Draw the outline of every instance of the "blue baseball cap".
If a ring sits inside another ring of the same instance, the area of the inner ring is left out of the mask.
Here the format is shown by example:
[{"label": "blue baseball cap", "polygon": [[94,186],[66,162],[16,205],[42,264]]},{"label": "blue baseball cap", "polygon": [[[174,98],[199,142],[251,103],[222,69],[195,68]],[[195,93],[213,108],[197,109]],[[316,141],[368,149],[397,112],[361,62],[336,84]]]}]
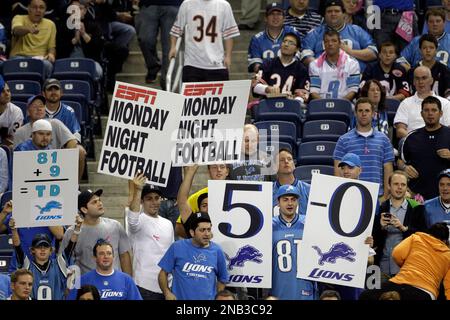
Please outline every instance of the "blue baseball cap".
[{"label": "blue baseball cap", "polygon": [[299,199],[300,195],[298,188],[292,185],[288,184],[285,185],[281,186],[278,190],[277,195],[277,199],[278,199],[283,196],[290,195],[294,196]]},{"label": "blue baseball cap", "polygon": [[342,165],[347,165],[351,167],[361,167],[361,161],[359,156],[353,153],[346,153],[339,163],[339,167],[344,166]]},{"label": "blue baseball cap", "polygon": [[448,168],[446,169],[441,171],[438,176],[438,180],[439,180],[443,177],[445,177],[450,178],[450,168]]},{"label": "blue baseball cap", "polygon": [[266,16],[270,14],[273,11],[279,11],[283,13],[284,16],[284,9],[282,4],[274,2],[269,4],[266,7]]},{"label": "blue baseball cap", "polygon": [[46,102],[46,100],[44,96],[39,94],[37,95],[31,96],[27,101],[27,108],[31,106],[29,105],[33,104],[31,103],[37,99],[41,100],[45,106]]}]

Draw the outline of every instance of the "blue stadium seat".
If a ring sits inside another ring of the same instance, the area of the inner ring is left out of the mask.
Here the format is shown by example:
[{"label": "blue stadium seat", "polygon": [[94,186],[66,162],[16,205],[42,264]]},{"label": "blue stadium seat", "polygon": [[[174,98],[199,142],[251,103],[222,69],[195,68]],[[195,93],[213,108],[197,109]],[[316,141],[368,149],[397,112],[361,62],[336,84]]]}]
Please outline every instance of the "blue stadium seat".
[{"label": "blue stadium seat", "polygon": [[[260,150],[266,152],[268,155],[272,155],[276,152],[281,149],[286,149],[290,150],[293,154],[294,160],[295,162],[297,150],[296,145],[290,145],[292,144],[286,142],[280,141],[276,144],[271,141],[270,137],[262,136],[259,137],[260,142],[259,146]],[[277,147],[278,149],[275,148]]]},{"label": "blue stadium seat", "polygon": [[296,124],[300,123],[301,115],[301,107],[300,102],[292,99],[280,98],[270,98],[261,100],[258,106],[255,106],[255,119],[257,122],[262,121],[287,121],[292,122]]},{"label": "blue stadium seat", "polygon": [[81,104],[85,111],[89,107],[91,92],[90,84],[86,81],[78,80],[61,80],[61,85],[63,92],[62,100],[66,100],[75,101]]},{"label": "blue stadium seat", "polygon": [[17,106],[22,110],[24,118],[24,124],[28,122],[27,119],[27,107],[26,102],[20,101],[10,101]]},{"label": "blue stadium seat", "polygon": [[30,59],[16,59],[8,60],[3,63],[3,75],[6,81],[13,80],[21,80],[26,79],[32,81],[38,81],[42,86],[45,76],[44,65],[43,61],[36,59]]},{"label": "blue stadium seat", "polygon": [[325,174],[330,175],[334,175],[334,168],[333,166],[323,165],[301,165],[303,166],[298,166],[294,171],[294,175],[296,178],[308,183],[310,183],[312,178],[312,174],[315,173]]},{"label": "blue stadium seat", "polygon": [[280,141],[289,143],[293,146],[295,146],[297,142],[296,140],[297,134],[297,129],[295,124],[291,122],[283,121],[263,121],[254,123],[259,130],[267,130],[265,131],[260,131],[260,135],[278,136]]},{"label": "blue stadium seat", "polygon": [[26,102],[30,96],[40,94],[42,92],[40,83],[36,81],[20,80],[11,80],[7,82],[10,89],[13,100]]},{"label": "blue stadium seat", "polygon": [[297,152],[297,165],[333,165],[334,163],[333,158],[332,158],[336,142],[326,141],[312,141],[310,142],[303,142],[299,144]]},{"label": "blue stadium seat", "polygon": [[306,121],[303,126],[302,142],[317,141],[337,141],[339,137],[347,132],[347,127],[346,123],[341,121],[335,120],[314,120],[310,121]]},{"label": "blue stadium seat", "polygon": [[386,109],[388,116],[388,122],[390,126],[392,126],[395,115],[400,104],[400,101],[393,99],[386,98],[385,101]]},{"label": "blue stadium seat", "polygon": [[350,101],[343,99],[316,99],[309,102],[308,107],[307,120],[335,120],[344,121],[348,126],[352,115],[352,105]]}]

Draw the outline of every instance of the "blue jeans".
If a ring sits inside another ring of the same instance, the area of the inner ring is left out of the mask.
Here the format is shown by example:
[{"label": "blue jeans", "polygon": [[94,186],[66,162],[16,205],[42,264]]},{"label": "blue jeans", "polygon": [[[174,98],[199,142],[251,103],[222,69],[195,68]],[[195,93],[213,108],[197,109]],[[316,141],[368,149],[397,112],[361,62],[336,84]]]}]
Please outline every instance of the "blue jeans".
[{"label": "blue jeans", "polygon": [[[135,19],[135,23],[139,42],[145,61],[148,71],[148,77],[155,77],[161,67],[161,86],[165,88],[165,79],[169,63],[168,58],[168,53],[170,49],[170,30],[176,18],[179,7],[175,6],[151,5],[150,6],[141,8],[139,13]],[[159,29],[161,29],[162,63],[160,64],[156,48]]]},{"label": "blue jeans", "polygon": [[128,47],[129,44],[133,38],[136,33],[135,28],[132,26],[128,24],[117,21],[112,21],[109,26],[112,38],[115,43]]}]

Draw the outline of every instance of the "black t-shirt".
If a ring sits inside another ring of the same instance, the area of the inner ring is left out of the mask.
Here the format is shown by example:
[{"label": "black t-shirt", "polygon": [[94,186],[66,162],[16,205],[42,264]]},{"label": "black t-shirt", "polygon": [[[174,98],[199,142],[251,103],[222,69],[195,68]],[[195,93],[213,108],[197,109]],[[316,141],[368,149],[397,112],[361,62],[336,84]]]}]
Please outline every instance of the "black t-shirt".
[{"label": "black t-shirt", "polygon": [[438,176],[439,172],[450,167],[450,160],[441,158],[437,154],[437,150],[446,148],[450,150],[450,128],[443,126],[439,129],[434,131],[427,131],[424,127],[414,131],[407,136],[402,147],[402,158],[406,161],[407,165],[412,165],[418,172],[420,176],[416,179],[410,179],[409,186],[411,190],[422,195],[426,199],[430,199],[439,195],[438,186]]}]

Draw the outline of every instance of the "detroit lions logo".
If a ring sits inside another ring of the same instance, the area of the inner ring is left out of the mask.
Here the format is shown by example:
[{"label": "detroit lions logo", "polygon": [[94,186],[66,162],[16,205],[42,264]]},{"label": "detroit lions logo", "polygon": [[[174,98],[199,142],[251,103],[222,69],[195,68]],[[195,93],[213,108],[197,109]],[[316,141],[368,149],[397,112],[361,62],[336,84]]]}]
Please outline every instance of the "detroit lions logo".
[{"label": "detroit lions logo", "polygon": [[38,206],[40,205],[35,205],[35,207],[36,207],[40,210],[40,214],[48,213],[49,212],[53,209],[62,209],[62,204],[57,201],[49,201],[44,207]]},{"label": "detroit lions logo", "polygon": [[318,263],[323,266],[325,262],[334,264],[338,258],[346,259],[347,260],[353,262],[355,261],[354,257],[356,254],[352,248],[346,244],[342,242],[331,245],[333,246],[331,248],[328,252],[324,253],[323,254],[320,248],[316,246],[311,247],[316,250],[320,257]]},{"label": "detroit lions logo", "polygon": [[236,256],[231,258],[226,254],[226,259],[229,260],[228,269],[231,270],[235,267],[243,267],[246,261],[252,261],[258,263],[262,263],[262,260],[260,259],[263,255],[259,250],[249,245],[246,245],[238,250]]},{"label": "detroit lions logo", "polygon": [[193,257],[195,263],[199,263],[203,261],[206,261],[207,260],[205,255],[204,254],[200,254],[197,256],[193,256]]}]

